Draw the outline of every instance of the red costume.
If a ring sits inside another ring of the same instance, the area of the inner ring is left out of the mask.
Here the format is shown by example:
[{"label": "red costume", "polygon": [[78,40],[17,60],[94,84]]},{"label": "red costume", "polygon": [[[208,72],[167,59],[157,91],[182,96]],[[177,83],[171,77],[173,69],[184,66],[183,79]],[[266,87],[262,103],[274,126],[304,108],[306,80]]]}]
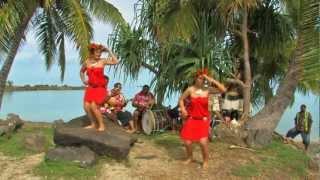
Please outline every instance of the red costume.
[{"label": "red costume", "polygon": [[194,98],[190,98],[190,103],[187,109],[188,115],[186,122],[185,122],[181,131],[181,135],[180,135],[183,140],[198,141],[202,138],[208,137],[209,133],[210,121],[210,114],[208,110],[208,97],[192,97]]},{"label": "red costume", "polygon": [[104,76],[104,68],[102,67],[87,67],[86,70],[88,78],[88,88],[87,86],[85,90],[84,101],[87,102],[94,102],[98,105],[99,105],[103,104],[107,95],[107,90],[106,88],[107,82]]}]

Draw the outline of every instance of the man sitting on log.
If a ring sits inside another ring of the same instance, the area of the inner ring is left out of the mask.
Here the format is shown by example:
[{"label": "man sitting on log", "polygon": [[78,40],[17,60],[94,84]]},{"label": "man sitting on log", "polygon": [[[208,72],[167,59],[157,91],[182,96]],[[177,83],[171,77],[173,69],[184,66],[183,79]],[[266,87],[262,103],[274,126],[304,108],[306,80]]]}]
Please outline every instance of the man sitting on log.
[{"label": "man sitting on log", "polygon": [[148,85],[144,85],[141,91],[137,94],[135,96],[133,100],[132,105],[137,108],[136,109],[134,112],[133,116],[134,122],[134,126],[138,133],[139,132],[142,130],[142,126],[141,119],[143,114],[147,109],[151,109],[151,108],[154,104],[155,103],[154,96],[149,90],[150,90],[150,87]]},{"label": "man sitting on log", "polygon": [[132,114],[128,111],[123,111],[123,109],[127,104],[127,102],[124,96],[121,91],[122,87],[121,83],[118,82],[114,84],[114,88],[110,91],[110,95],[107,97],[106,102],[103,109],[102,110],[107,117],[116,122],[127,129],[127,132],[132,133],[136,131],[136,130],[133,124]]}]

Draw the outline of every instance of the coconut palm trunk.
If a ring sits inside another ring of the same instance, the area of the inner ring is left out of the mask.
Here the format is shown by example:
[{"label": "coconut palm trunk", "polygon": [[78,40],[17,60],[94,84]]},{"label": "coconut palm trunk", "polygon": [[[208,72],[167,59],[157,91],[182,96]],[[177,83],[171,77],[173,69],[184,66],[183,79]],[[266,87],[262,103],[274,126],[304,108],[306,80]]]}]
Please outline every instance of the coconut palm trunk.
[{"label": "coconut palm trunk", "polygon": [[1,109],[3,97],[7,79],[11,68],[19,48],[21,42],[24,36],[25,29],[27,28],[28,24],[36,9],[36,7],[34,7],[33,10],[30,11],[30,14],[23,19],[23,21],[20,26],[18,26],[15,36],[13,37],[10,45],[10,49],[2,66],[0,73],[0,109]]},{"label": "coconut palm trunk", "polygon": [[242,119],[246,120],[248,118],[250,109],[251,91],[251,75],[250,58],[249,54],[250,50],[249,51],[248,32],[248,12],[247,8],[244,8],[243,20],[241,30],[241,36],[243,43],[243,47],[244,53],[243,57],[244,63],[244,79],[243,96],[244,100],[243,111],[243,115]]},{"label": "coconut palm trunk", "polygon": [[285,110],[289,106],[294,95],[295,90],[298,84],[300,77],[301,77],[302,67],[301,63],[299,63],[303,53],[303,44],[301,38],[298,41],[298,46],[293,56],[287,72],[285,77],[279,87],[275,95],[259,113],[254,116],[251,120],[247,122],[247,128],[248,132],[247,143],[251,146],[262,146],[266,145],[270,143],[272,139],[272,135]]}]

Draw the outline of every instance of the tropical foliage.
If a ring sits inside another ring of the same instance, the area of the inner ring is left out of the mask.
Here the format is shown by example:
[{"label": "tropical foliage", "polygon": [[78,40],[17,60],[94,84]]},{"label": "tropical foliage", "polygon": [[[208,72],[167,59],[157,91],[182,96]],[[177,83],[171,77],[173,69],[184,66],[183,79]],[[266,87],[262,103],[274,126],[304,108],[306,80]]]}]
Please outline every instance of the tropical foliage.
[{"label": "tropical foliage", "polygon": [[[242,87],[245,103],[245,109],[248,113],[249,104],[260,105],[265,105],[264,109],[253,119],[252,128],[257,128],[256,124],[267,121],[271,124],[261,128],[274,129],[286,107],[291,103],[296,89],[306,92],[311,90],[315,92],[320,92],[319,73],[320,61],[319,34],[319,2],[312,0],[225,0],[218,1],[208,0],[178,0],[170,1],[164,0],[156,1],[139,0],[137,4],[137,13],[135,21],[131,26],[119,27],[110,41],[120,58],[124,60],[122,66],[133,78],[137,78],[137,74],[143,66],[155,73],[153,84],[160,103],[164,97],[180,91],[193,79],[193,73],[196,69],[206,67],[213,71],[216,78],[223,81],[236,83]],[[274,115],[267,118],[270,113]]]},{"label": "tropical foliage", "polygon": [[41,53],[43,54],[47,69],[57,60],[61,70],[61,79],[63,80],[65,68],[65,41],[69,40],[74,43],[79,52],[82,60],[88,55],[87,47],[93,35],[92,22],[93,17],[99,20],[110,23],[114,25],[125,22],[118,10],[111,4],[104,0],[23,0],[19,1],[11,0],[1,1],[0,16],[0,52],[3,52],[5,61],[0,72],[0,101],[1,103],[4,88],[7,77],[16,54],[20,45],[24,40],[25,34],[30,30],[34,30],[39,46]]}]

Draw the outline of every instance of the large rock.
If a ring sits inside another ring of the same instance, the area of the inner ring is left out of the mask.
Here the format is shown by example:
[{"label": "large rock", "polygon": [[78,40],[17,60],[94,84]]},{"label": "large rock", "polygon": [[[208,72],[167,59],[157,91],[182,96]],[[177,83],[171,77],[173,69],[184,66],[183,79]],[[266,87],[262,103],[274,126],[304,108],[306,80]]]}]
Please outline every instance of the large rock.
[{"label": "large rock", "polygon": [[230,128],[226,126],[227,125],[221,123],[215,128],[215,132],[218,140],[222,141],[229,144],[235,145],[242,146],[246,147],[248,145],[245,143],[245,139],[247,136],[246,132],[241,129],[234,128]]},{"label": "large rock", "polygon": [[88,148],[84,146],[80,146],[82,147],[57,147],[48,151],[46,155],[46,159],[47,159],[55,161],[70,161],[74,162],[79,163],[81,167],[87,167],[92,165],[95,164],[96,160],[96,154]]},{"label": "large rock", "polygon": [[127,133],[120,128],[112,122],[106,119],[106,131],[102,132],[98,132],[93,129],[85,129],[82,127],[88,125],[88,121],[86,117],[87,116],[83,116],[72,120],[71,122],[67,123],[63,126],[58,126],[55,130],[54,137],[54,141],[57,145],[68,146],[76,146],[83,145],[89,147],[93,151],[99,155],[107,155],[116,158],[126,158],[132,145],[133,145],[136,140],[132,135]]},{"label": "large rock", "polygon": [[24,122],[25,121],[21,120],[19,116],[15,114],[9,113],[11,114],[8,114],[6,119],[5,121],[1,120],[0,123],[0,136],[4,135],[8,135],[6,136],[10,137],[12,133],[23,126]]}]

